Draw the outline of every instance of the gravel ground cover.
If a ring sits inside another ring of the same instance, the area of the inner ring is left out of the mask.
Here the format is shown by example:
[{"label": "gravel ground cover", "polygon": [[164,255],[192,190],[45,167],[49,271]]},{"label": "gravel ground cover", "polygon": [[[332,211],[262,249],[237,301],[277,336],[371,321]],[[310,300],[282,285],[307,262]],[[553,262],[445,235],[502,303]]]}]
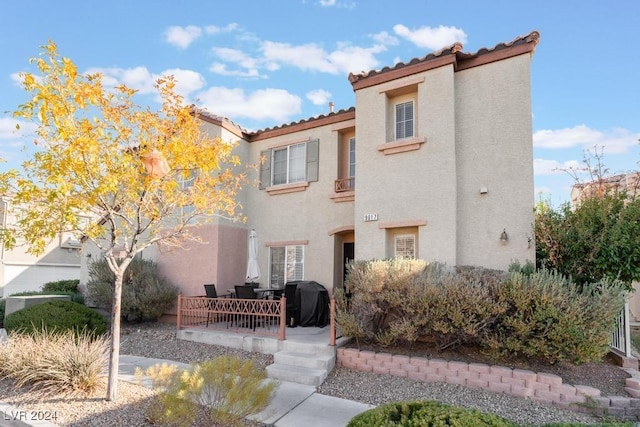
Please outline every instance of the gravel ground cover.
[{"label": "gravel ground cover", "polygon": [[[538,426],[548,422],[578,422],[593,424],[602,421],[588,415],[539,404],[532,401],[460,386],[419,382],[405,378],[358,372],[340,368],[334,370],[318,391],[323,394],[378,405],[399,400],[430,399],[445,403],[458,405],[496,414],[524,425]],[[155,391],[134,384],[120,382],[117,402],[109,402],[104,399],[106,393],[104,389],[97,392],[95,396],[83,399],[63,399],[56,396],[39,396],[37,392],[25,390],[12,390],[8,381],[0,381],[0,401],[11,404],[20,410],[15,416],[58,418],[51,421],[62,426],[146,426],[150,425],[145,415]],[[158,323],[124,326],[122,330],[121,354],[167,359],[186,363],[209,359],[221,355],[233,355],[247,359],[253,359],[258,366],[264,367],[272,363],[273,356],[175,339],[175,325]],[[212,425],[203,414],[200,418],[201,425]]]}]

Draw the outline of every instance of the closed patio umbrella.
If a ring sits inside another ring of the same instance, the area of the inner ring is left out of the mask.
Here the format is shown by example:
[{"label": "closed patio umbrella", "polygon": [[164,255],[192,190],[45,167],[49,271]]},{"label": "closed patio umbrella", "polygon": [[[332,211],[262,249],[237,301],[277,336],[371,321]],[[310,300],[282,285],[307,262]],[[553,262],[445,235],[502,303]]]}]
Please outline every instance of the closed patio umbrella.
[{"label": "closed patio umbrella", "polygon": [[258,262],[258,248],[257,233],[252,229],[249,235],[248,250],[248,261],[246,277],[246,282],[257,282],[260,278],[260,270]]}]

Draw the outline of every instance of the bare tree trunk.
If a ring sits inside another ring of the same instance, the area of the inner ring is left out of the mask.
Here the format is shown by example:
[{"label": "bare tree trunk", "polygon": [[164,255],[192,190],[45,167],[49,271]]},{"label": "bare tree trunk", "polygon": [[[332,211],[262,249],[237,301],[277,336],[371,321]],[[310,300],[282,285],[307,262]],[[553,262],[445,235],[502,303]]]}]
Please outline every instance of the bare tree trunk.
[{"label": "bare tree trunk", "polygon": [[121,300],[123,279],[123,273],[117,274],[114,285],[113,301],[111,316],[111,341],[107,392],[107,399],[110,401],[115,401],[117,397],[117,392],[119,365],[120,337]]}]

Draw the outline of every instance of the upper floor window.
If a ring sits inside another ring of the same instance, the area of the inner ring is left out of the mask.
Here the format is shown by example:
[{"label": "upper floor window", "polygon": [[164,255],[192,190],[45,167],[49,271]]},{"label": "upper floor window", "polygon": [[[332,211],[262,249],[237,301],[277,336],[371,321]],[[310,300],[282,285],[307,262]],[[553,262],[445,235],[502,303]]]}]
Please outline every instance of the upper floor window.
[{"label": "upper floor window", "polygon": [[409,138],[414,137],[414,103],[412,99],[411,101],[403,102],[395,105],[395,140]]},{"label": "upper floor window", "polygon": [[273,150],[272,185],[286,184],[298,182],[305,180],[306,152],[306,143],[301,143]]},{"label": "upper floor window", "polygon": [[260,173],[260,188],[264,189],[268,187],[280,185],[314,181],[318,181],[318,153],[319,147],[318,140],[311,140],[306,142],[293,144],[268,150],[262,151],[261,156],[263,161]]}]

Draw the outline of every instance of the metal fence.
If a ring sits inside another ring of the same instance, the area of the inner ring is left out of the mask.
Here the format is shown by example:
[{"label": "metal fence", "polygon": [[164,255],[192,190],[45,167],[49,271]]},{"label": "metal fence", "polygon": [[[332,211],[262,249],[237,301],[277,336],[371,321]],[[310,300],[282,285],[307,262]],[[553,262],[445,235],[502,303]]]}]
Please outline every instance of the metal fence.
[{"label": "metal fence", "polygon": [[629,306],[628,300],[626,300],[623,310],[621,311],[616,320],[616,327],[613,333],[610,346],[617,353],[626,357],[632,357],[631,348],[630,329]]}]

